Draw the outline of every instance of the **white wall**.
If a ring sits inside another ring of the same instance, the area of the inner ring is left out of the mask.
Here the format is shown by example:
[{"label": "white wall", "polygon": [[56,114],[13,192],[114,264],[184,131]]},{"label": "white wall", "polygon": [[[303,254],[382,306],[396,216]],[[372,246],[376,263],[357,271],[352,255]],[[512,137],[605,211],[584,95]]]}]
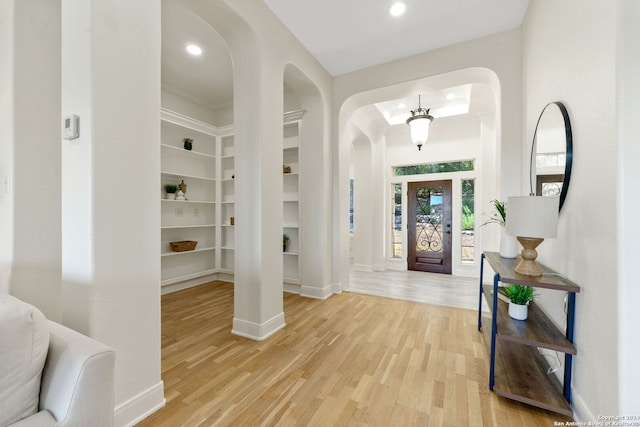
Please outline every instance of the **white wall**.
[{"label": "white wall", "polygon": [[[61,171],[60,58],[60,1],[37,0],[15,3],[15,38],[13,87],[14,129],[14,170],[11,196],[14,200],[14,222],[13,227],[14,253],[10,291],[12,295],[36,306],[51,320],[59,321],[61,317]],[[38,57],[38,66],[33,65],[34,57]]]},{"label": "white wall", "polygon": [[191,118],[216,126],[216,113],[209,108],[187,99],[165,88],[161,92],[161,104],[162,108],[185,115]]},{"label": "white wall", "polygon": [[4,135],[0,142],[0,234],[2,238],[0,242],[0,293],[9,293],[9,287],[13,258],[13,238],[14,204],[13,197],[6,186],[11,184],[13,180],[13,163],[14,113],[13,108],[14,88],[13,79],[14,63],[13,56],[14,34],[14,7],[15,0],[2,0],[0,4],[0,135]]},{"label": "white wall", "polygon": [[[621,415],[619,381],[625,374],[619,361],[619,349],[624,341],[637,341],[637,337],[619,335],[618,303],[621,292],[617,230],[621,230],[618,209],[624,209],[624,202],[620,198],[618,153],[620,149],[616,126],[616,68],[617,2],[569,0],[554,2],[531,0],[523,28],[525,137],[522,145],[523,154],[528,152],[536,121],[543,107],[550,101],[563,101],[567,107],[572,125],[574,154],[571,182],[559,221],[558,238],[545,241],[538,251],[540,260],[580,285],[582,290],[577,297],[576,340],[577,354],[574,360],[573,393],[577,419],[596,420],[597,415]],[[559,325],[564,326],[562,303],[563,295],[546,291],[540,301]],[[529,155],[522,155],[523,185],[528,171]]]},{"label": "white wall", "polygon": [[619,414],[640,414],[640,372],[637,361],[640,350],[640,342],[637,338],[637,327],[640,323],[640,313],[636,302],[640,300],[640,288],[637,284],[640,276],[640,265],[637,261],[637,245],[640,238],[640,230],[637,226],[637,212],[640,212],[640,170],[637,166],[640,155],[640,130],[636,123],[640,113],[640,51],[637,46],[640,35],[640,2],[633,0],[625,0],[620,3],[618,14],[619,23],[617,60],[618,130],[620,148],[618,157],[619,167],[619,176],[621,188],[618,203],[619,224],[618,228],[620,285],[618,319],[620,341],[619,364]]}]

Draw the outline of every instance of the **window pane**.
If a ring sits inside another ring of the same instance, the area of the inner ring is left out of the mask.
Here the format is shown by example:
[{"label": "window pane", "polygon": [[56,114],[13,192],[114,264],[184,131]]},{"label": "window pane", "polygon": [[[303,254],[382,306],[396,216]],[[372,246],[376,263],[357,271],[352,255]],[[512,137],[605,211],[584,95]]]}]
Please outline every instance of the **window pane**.
[{"label": "window pane", "polygon": [[462,217],[461,231],[461,258],[462,262],[473,262],[475,258],[475,237],[474,198],[474,187],[475,181],[472,179],[461,181],[462,206],[461,219]]},{"label": "window pane", "polygon": [[402,184],[396,183],[398,184],[392,184],[392,204],[391,202],[392,210],[391,219],[392,217],[391,232],[392,256],[394,258],[402,258],[402,215],[401,217],[402,209]]},{"label": "window pane", "polygon": [[406,166],[394,167],[393,172],[395,176],[423,174],[450,172],[470,171],[474,170],[474,160],[468,160],[466,161],[462,161],[443,163],[434,163]]}]

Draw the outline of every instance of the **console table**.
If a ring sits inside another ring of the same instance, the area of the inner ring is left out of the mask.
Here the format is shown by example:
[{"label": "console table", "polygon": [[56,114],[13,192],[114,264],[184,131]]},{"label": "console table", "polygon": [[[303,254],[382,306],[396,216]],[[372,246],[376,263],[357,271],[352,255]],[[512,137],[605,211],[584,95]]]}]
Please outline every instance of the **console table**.
[{"label": "console table", "polygon": [[[577,353],[573,342],[576,293],[580,292],[580,287],[552,270],[542,265],[543,275],[539,277],[522,276],[514,271],[521,258],[502,258],[497,252],[484,252],[481,257],[478,322],[478,330],[483,332],[485,341],[490,348],[490,361],[489,388],[498,395],[541,408],[569,416],[574,415],[571,406],[571,391],[572,357]],[[527,321],[514,320],[508,316],[508,304],[498,298],[499,282],[506,284],[516,284],[540,288],[544,288],[567,292],[567,316],[566,331],[561,331],[533,301],[530,305]],[[554,374],[547,374],[548,363],[536,348],[550,349],[565,354],[564,375],[562,386]],[[486,259],[495,272],[493,285],[483,285],[484,262]],[[491,312],[491,318],[485,318],[485,322],[490,322],[491,328],[482,328],[483,318],[482,314],[483,294],[485,295]]]}]

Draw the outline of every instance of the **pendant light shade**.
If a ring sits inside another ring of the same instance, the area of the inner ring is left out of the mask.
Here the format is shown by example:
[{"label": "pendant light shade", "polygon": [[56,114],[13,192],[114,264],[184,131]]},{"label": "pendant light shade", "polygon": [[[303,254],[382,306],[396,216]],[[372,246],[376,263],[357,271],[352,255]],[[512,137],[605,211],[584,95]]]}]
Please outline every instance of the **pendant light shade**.
[{"label": "pendant light shade", "polygon": [[429,131],[429,127],[434,118],[429,113],[430,110],[422,108],[420,102],[420,94],[419,97],[419,104],[417,109],[411,111],[411,116],[405,121],[410,127],[411,133],[411,137],[413,144],[417,145],[419,150],[420,151],[423,144],[427,142]]}]

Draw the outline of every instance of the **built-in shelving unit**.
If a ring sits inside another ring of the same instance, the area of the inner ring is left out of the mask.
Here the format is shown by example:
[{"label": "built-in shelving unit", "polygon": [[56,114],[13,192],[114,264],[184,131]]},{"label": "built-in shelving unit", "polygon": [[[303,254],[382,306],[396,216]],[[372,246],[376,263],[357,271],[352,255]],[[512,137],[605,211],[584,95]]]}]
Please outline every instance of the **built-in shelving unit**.
[{"label": "built-in shelving unit", "polygon": [[[571,390],[572,358],[577,352],[573,342],[575,310],[575,294],[580,292],[580,288],[572,282],[543,265],[543,275],[539,277],[530,277],[517,274],[514,270],[520,260],[520,256],[514,259],[502,258],[498,253],[486,252],[481,259],[479,311],[478,316],[478,329],[483,331],[485,341],[490,349],[490,367],[489,386],[491,390],[504,397],[569,416],[573,414],[571,407]],[[525,321],[515,320],[508,316],[508,303],[501,300],[498,296],[500,282],[562,291],[567,293],[567,325],[565,331],[561,331],[534,302],[530,303],[528,317]],[[547,361],[540,352],[539,348],[565,353],[564,376],[562,385],[553,374],[549,374]],[[485,258],[495,272],[493,285],[483,285],[482,281]],[[491,312],[491,318],[483,318],[482,304],[484,294]]]},{"label": "built-in shelving unit", "polygon": [[[204,282],[211,279],[218,270],[216,263],[216,226],[216,195],[217,167],[216,154],[218,138],[215,127],[168,110],[161,110],[161,191],[161,286],[167,286],[200,278]],[[163,188],[167,184],[182,184],[186,184],[185,200],[168,200]],[[195,240],[199,243],[194,251],[172,252],[169,241]],[[193,150],[186,150],[183,145],[183,138],[193,138]]]},{"label": "built-in shelving unit", "polygon": [[300,190],[301,186],[300,161],[301,139],[301,122],[303,111],[296,111],[285,114],[283,134],[283,234],[289,236],[289,243],[283,254],[283,280],[284,290],[300,293],[300,240],[301,236],[300,229]]},{"label": "built-in shelving unit", "polygon": [[234,270],[234,254],[235,202],[235,163],[234,140],[233,134],[221,137],[220,152],[220,221],[221,229],[220,233],[221,237],[220,272],[228,274],[233,274]]}]

